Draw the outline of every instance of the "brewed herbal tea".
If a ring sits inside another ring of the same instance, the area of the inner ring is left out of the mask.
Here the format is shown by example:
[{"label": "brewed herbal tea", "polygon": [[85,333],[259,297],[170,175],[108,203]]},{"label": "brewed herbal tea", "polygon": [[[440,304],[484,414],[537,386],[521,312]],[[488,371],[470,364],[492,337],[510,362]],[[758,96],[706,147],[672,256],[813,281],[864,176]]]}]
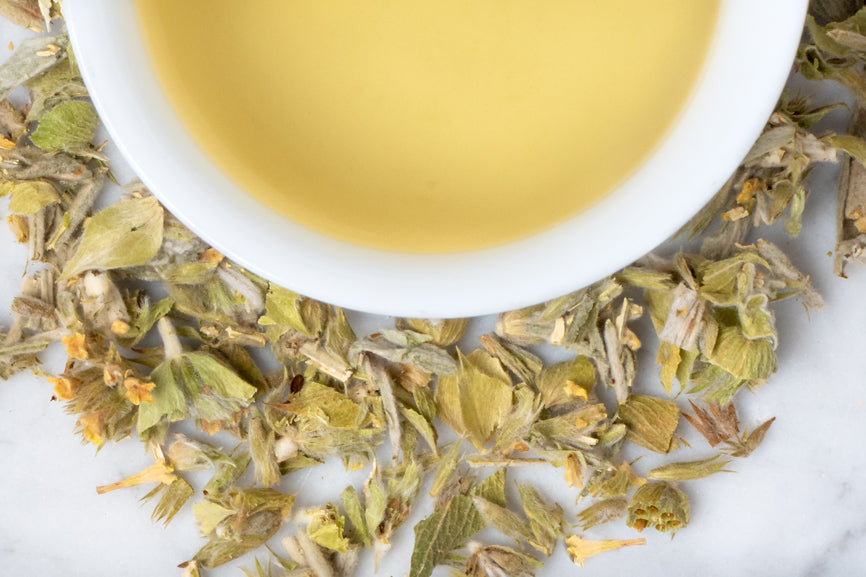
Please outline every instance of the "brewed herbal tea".
[{"label": "brewed herbal tea", "polygon": [[350,243],[389,250],[428,253],[481,249],[524,238],[561,222],[596,202],[630,175],[662,140],[693,93],[714,34],[720,0],[605,1],[591,0],[401,0],[353,1],[258,0],[254,3],[223,0],[138,0],[139,17],[156,73],[167,96],[194,139],[235,183],[292,221]]}]

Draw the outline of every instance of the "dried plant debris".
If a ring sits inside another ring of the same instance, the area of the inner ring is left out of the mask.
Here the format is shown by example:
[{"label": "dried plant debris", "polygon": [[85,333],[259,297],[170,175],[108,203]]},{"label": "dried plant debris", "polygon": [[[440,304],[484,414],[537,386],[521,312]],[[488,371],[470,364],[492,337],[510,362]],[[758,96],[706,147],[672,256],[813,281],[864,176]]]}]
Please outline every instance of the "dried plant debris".
[{"label": "dried plant debris", "polygon": [[[780,223],[793,236],[800,232],[811,166],[840,161],[838,274],[846,262],[860,258],[866,233],[864,112],[855,109],[849,135],[815,134],[812,127],[836,106],[812,107],[805,98],[786,95],[737,173],[684,231],[701,238],[700,249],[666,258],[650,255],[613,276],[549,302],[499,315],[495,333],[483,335],[478,346],[465,341],[468,319],[399,319],[371,335],[356,335],[344,311],[271,284],[230,261],[186,229],[138,182],[131,183],[117,201],[98,210],[96,200],[113,177],[101,148],[93,143],[98,121],[60,24],[58,3],[40,0],[0,0],[0,14],[27,28],[53,31],[24,42],[0,69],[0,194],[9,198],[7,224],[28,253],[28,268],[12,306],[13,322],[0,336],[0,378],[27,370],[44,377],[75,420],[76,435],[97,447],[137,436],[154,463],[98,492],[149,484],[154,521],[168,523],[189,503],[206,543],[180,567],[190,577],[255,551],[246,575],[337,576],[353,574],[362,549],[372,549],[378,560],[416,507],[427,507],[427,515],[414,527],[415,543],[407,565],[410,576],[427,577],[441,564],[473,577],[531,576],[561,543],[579,566],[598,553],[644,543],[644,539],[592,539],[593,528],[624,519],[626,527],[674,533],[689,525],[688,483],[727,470],[757,449],[774,420],[743,430],[734,405],[743,389],[755,389],[773,379],[780,343],[773,303],[791,296],[816,309],[822,298],[778,246],[754,236],[759,227]],[[842,82],[866,103],[866,11],[843,0],[816,6],[796,66],[803,75]],[[361,486],[347,486],[333,501],[293,513],[294,496],[280,491],[286,477],[332,459],[369,474]],[[531,485],[512,481],[508,471],[521,467],[549,467],[570,487],[562,502],[580,502],[576,515]],[[47,374],[38,355],[55,341],[64,346],[69,360],[60,374]],[[682,415],[719,452],[708,458],[684,445]],[[649,470],[624,458],[625,446],[660,454],[664,462]],[[638,372],[638,350],[654,346],[661,378]],[[545,344],[567,351],[568,360],[546,365],[537,346]],[[487,545],[474,541],[485,527],[502,534],[510,545]],[[658,337],[641,343],[635,323],[647,316]],[[30,101],[18,107],[4,97],[21,85]],[[198,488],[187,477],[193,471],[209,471],[210,481]],[[294,532],[277,547],[272,538],[287,524]]]}]

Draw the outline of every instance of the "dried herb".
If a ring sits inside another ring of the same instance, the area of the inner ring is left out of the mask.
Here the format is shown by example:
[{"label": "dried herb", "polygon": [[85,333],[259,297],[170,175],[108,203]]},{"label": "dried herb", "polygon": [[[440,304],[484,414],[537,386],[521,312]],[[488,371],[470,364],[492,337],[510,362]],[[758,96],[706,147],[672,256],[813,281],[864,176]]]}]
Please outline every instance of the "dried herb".
[{"label": "dried herb", "polygon": [[573,536],[566,540],[568,553],[574,563],[581,567],[585,567],[585,560],[589,557],[596,555],[603,552],[617,549],[628,546],[643,545],[646,543],[646,539],[614,540],[590,541],[577,536]]}]

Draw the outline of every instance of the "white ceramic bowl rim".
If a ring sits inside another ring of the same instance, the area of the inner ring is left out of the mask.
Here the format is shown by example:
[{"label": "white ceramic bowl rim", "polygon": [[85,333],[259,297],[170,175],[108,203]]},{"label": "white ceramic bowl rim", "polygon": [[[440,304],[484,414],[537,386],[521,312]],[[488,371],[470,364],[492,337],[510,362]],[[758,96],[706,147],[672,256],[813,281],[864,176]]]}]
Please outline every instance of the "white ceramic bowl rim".
[{"label": "white ceramic bowl rim", "polygon": [[257,274],[300,293],[347,308],[389,315],[437,318],[481,315],[527,306],[576,290],[625,266],[667,239],[707,202],[737,166],[760,133],[783,88],[799,40],[808,0],[725,0],[704,75],[688,107],[649,161],[617,190],[585,212],[556,227],[525,240],[487,250],[447,255],[411,255],[368,249],[333,240],[287,221],[244,193],[217,168],[188,135],[162,93],[146,56],[135,17],[134,0],[65,0],[64,11],[78,62],[102,120],[131,166],[171,212],[220,251]]}]

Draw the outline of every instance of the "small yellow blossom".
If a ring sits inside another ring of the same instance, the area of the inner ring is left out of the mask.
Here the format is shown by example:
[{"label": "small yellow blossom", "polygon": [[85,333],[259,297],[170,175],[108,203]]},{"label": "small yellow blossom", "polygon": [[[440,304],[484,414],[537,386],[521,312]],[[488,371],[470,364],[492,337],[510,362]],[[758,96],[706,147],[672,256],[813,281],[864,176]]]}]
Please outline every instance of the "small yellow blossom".
[{"label": "small yellow blossom", "polygon": [[222,261],[224,257],[221,253],[213,248],[209,248],[202,252],[199,258],[202,262],[209,263],[218,263]]},{"label": "small yellow blossom", "polygon": [[752,178],[743,183],[741,192],[737,194],[736,201],[739,204],[744,205],[751,202],[759,192],[763,190],[764,186],[761,180],[757,178]]},{"label": "small yellow blossom", "polygon": [[82,360],[87,360],[89,355],[85,344],[87,339],[83,333],[74,333],[63,337],[60,342],[66,347],[67,355],[71,358]]},{"label": "small yellow blossom", "polygon": [[590,541],[576,535],[574,535],[566,539],[567,550],[573,562],[581,567],[585,567],[585,560],[589,557],[608,551],[615,550],[626,546],[643,545],[647,542],[644,538],[625,540],[610,540]]},{"label": "small yellow blossom", "polygon": [[133,404],[138,405],[142,403],[149,403],[153,402],[153,398],[151,392],[155,387],[155,383],[141,380],[135,377],[127,377],[124,381],[124,385],[126,389],[126,396]]},{"label": "small yellow blossom", "polygon": [[200,423],[201,430],[205,433],[212,436],[222,430],[223,426],[221,421],[209,421],[201,420]]},{"label": "small yellow blossom", "polygon": [[126,322],[120,319],[115,319],[112,323],[110,328],[113,333],[122,336],[127,334],[130,329],[130,325]]},{"label": "small yellow blossom", "polygon": [[66,400],[70,400],[81,383],[79,380],[67,377],[46,377],[49,383],[54,384],[54,393],[59,399]]},{"label": "small yellow blossom", "polygon": [[582,387],[573,381],[569,380],[564,384],[565,392],[570,396],[575,397],[584,400],[588,400],[588,395],[586,389]]},{"label": "small yellow blossom", "polygon": [[100,445],[104,442],[102,431],[104,417],[98,413],[90,413],[79,418],[78,424],[83,430],[83,435],[87,441],[95,445]]},{"label": "small yellow blossom", "polygon": [[170,484],[178,478],[173,472],[174,469],[164,461],[160,461],[140,472],[115,483],[97,487],[97,494],[103,494],[118,489],[136,486],[147,483],[153,483]]}]

